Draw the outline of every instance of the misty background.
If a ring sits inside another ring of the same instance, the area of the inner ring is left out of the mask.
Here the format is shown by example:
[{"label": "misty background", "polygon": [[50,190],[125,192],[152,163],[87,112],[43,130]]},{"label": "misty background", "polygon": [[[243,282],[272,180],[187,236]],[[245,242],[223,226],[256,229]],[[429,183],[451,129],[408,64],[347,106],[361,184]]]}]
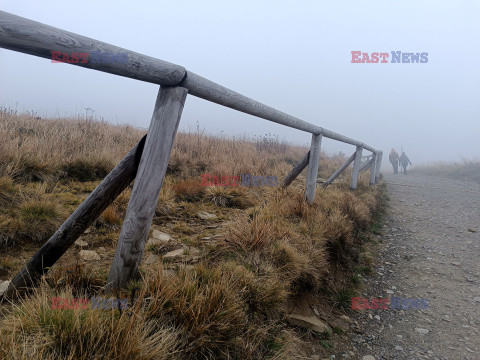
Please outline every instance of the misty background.
[{"label": "misty background", "polygon": [[[209,79],[301,119],[364,142],[385,152],[384,165],[393,146],[399,151],[403,147],[414,165],[432,161],[449,161],[480,158],[479,136],[480,130],[479,114],[480,50],[477,46],[480,35],[480,2],[472,1],[287,1],[183,1],[179,2],[149,1],[83,1],[79,2],[24,0],[9,2],[1,0],[0,9],[24,17],[180,65]],[[155,85],[32,56],[0,49],[0,106],[34,112],[39,116],[68,117],[86,113],[110,122],[148,128],[158,89]],[[312,135],[188,96],[179,130],[193,130],[197,126],[212,134],[261,136],[271,134],[295,144],[309,145]],[[428,63],[400,64],[351,64],[351,51],[374,52],[428,52]],[[322,146],[327,153],[344,152],[350,155],[355,147],[324,139]]]}]

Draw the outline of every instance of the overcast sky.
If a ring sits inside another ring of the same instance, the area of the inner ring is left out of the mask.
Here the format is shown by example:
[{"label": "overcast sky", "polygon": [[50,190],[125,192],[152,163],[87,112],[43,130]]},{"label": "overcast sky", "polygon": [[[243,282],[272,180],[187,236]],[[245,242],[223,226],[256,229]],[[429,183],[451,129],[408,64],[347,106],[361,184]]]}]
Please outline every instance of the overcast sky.
[{"label": "overcast sky", "polygon": [[[457,160],[461,158],[480,158],[479,136],[480,132],[480,47],[480,1],[301,1],[225,1],[125,1],[121,0],[79,1],[0,0],[0,9],[11,13],[177,64],[232,89],[299,118],[364,142],[385,152],[403,147],[414,164],[438,160]],[[128,123],[144,128],[148,127],[158,89],[155,85],[66,64],[54,64],[46,59],[0,49],[0,106],[37,111],[40,116],[65,116],[84,113],[84,107],[94,109],[94,115],[114,123]],[[310,134],[259,119],[189,96],[186,103],[180,127],[184,130],[198,126],[212,133],[261,135],[269,133],[299,144],[310,144]],[[428,63],[391,63],[391,54],[388,63],[352,63],[351,51],[428,53]],[[353,152],[353,147],[325,139],[323,145],[326,152]]]}]

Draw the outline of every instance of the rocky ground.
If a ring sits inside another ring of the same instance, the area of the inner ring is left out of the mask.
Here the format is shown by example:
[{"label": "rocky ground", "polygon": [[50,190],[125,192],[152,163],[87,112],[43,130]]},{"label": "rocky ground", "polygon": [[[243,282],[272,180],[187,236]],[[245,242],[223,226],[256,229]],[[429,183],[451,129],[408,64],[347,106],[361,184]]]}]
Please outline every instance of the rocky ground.
[{"label": "rocky ground", "polygon": [[402,175],[385,175],[391,200],[389,213],[382,230],[383,243],[380,247],[373,277],[366,279],[364,298],[390,298],[390,308],[392,298],[422,299],[428,302],[428,309],[366,309],[361,311],[355,320],[361,325],[359,330],[350,334],[346,347],[329,358],[370,359],[452,359],[473,360],[480,359],[480,230],[480,187],[477,183],[414,174]]}]

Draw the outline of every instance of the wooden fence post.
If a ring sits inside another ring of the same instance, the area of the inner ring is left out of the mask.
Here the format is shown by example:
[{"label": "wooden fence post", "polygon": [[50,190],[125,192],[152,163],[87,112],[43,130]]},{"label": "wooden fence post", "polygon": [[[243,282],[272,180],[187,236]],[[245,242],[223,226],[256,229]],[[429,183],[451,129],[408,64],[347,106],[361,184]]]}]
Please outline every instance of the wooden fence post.
[{"label": "wooden fence post", "polygon": [[284,188],[288,187],[303,170],[308,164],[309,162],[310,151],[308,151],[306,155],[304,157],[293,169],[290,174],[287,175],[283,181],[281,186]]},{"label": "wooden fence post", "polygon": [[313,204],[316,188],[316,183],[318,174],[318,170],[321,148],[322,134],[316,135],[317,134],[312,134],[311,146],[308,167],[307,173],[306,190],[306,198],[309,205]]},{"label": "wooden fence post", "polygon": [[350,189],[352,190],[356,190],[357,186],[358,179],[361,165],[362,165],[361,156],[362,158],[362,150],[363,150],[362,146],[357,146],[356,149],[354,164],[353,169],[351,182]]},{"label": "wooden fence post", "polygon": [[372,162],[370,172],[370,186],[375,185],[375,179],[377,163],[377,153],[373,153],[372,160]]},{"label": "wooden fence post", "polygon": [[110,291],[125,285],[129,280],[137,274],[139,264],[141,260],[161,188],[166,171],[176,133],[187,94],[187,89],[180,87],[165,87],[161,86],[159,91],[146,140],[145,146],[128,206],[116,251],[107,282],[106,290]]},{"label": "wooden fence post", "polygon": [[378,183],[379,181],[380,172],[382,163],[383,153],[382,151],[381,151],[377,153],[377,159],[376,170],[375,179],[375,183]]},{"label": "wooden fence post", "polygon": [[4,295],[4,298],[9,298],[14,296],[17,292],[21,293],[36,285],[42,276],[65,252],[75,241],[135,178],[144,146],[145,142],[145,136],[140,141],[108,175],[38,251],[20,271],[13,279]]}]

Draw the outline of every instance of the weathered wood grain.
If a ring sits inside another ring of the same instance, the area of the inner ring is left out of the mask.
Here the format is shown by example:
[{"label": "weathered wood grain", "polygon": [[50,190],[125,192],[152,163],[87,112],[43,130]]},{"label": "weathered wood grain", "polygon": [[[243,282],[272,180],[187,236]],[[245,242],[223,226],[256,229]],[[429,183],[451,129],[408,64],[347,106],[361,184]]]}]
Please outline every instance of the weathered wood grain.
[{"label": "weathered wood grain", "polygon": [[145,136],[107,176],[75,211],[29,261],[14,278],[3,297],[12,297],[17,292],[23,292],[29,288],[35,286],[43,275],[65,252],[75,241],[114,200],[134,179],[137,172],[145,142]]},{"label": "weathered wood grain", "polygon": [[357,186],[360,169],[362,163],[361,160],[362,154],[362,150],[363,150],[361,146],[357,146],[355,154],[354,164],[353,169],[351,182],[350,187],[351,190],[356,190]]},{"label": "weathered wood grain", "polygon": [[79,66],[144,81],[161,85],[178,85],[186,75],[186,71],[183,67],[131,51],[106,43],[37,22],[5,12],[0,11],[0,47],[52,60],[52,51],[59,51],[66,54],[79,53],[92,53],[97,52],[115,55],[127,54],[128,59],[125,63],[120,61],[94,62],[91,57],[86,63],[79,62],[72,64]]},{"label": "weathered wood grain", "polygon": [[354,152],[345,162],[340,168],[335,171],[323,185],[323,187],[327,187],[329,185],[354,161],[356,154],[356,152]]},{"label": "weathered wood grain", "polygon": [[316,188],[321,147],[322,135],[312,134],[311,146],[310,151],[309,161],[307,173],[306,188],[306,199],[308,204],[313,204]]},{"label": "weathered wood grain", "polygon": [[180,87],[161,87],[159,91],[138,171],[122,228],[119,240],[107,283],[107,290],[114,290],[124,285],[137,274],[138,268],[143,255],[145,244],[153,218],[155,209],[166,170],[187,94],[187,89]]},{"label": "weathered wood grain", "polygon": [[304,157],[293,169],[285,178],[283,181],[281,186],[284,188],[288,187],[296,178],[303,170],[308,164],[309,162],[310,151],[308,151],[306,155]]}]

